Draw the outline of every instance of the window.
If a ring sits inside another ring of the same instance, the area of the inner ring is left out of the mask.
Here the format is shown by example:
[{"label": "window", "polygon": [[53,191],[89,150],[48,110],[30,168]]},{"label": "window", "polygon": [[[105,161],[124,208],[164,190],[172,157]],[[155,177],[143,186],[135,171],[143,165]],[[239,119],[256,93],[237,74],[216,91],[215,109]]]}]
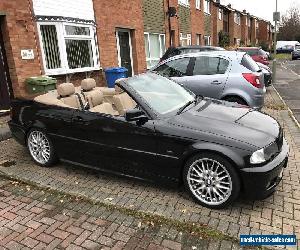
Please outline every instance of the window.
[{"label": "window", "polygon": [[210,0],[205,0],[204,3],[204,12],[208,14],[210,14]]},{"label": "window", "polygon": [[195,63],[193,74],[194,75],[210,75],[221,74],[225,74],[229,65],[229,61],[225,59],[217,57],[200,56],[202,57],[197,57]]},{"label": "window", "polygon": [[221,8],[219,8],[218,16],[219,20],[222,20],[222,16],[223,12]]},{"label": "window", "polygon": [[184,34],[180,33],[180,45],[183,46],[187,46],[191,45],[191,34]]},{"label": "window", "polygon": [[165,51],[165,35],[163,34],[158,34],[144,33],[145,47],[146,56],[147,66],[148,69],[152,67],[158,63],[160,59],[163,55]]},{"label": "window", "polygon": [[179,0],[179,4],[187,6],[189,6],[189,0]]},{"label": "window", "polygon": [[196,34],[196,45],[201,45],[201,34]]},{"label": "window", "polygon": [[204,43],[206,46],[210,46],[211,44],[211,37],[209,36],[204,36]]},{"label": "window", "polygon": [[248,24],[248,27],[251,27],[251,22],[250,18],[247,18],[248,22],[247,20]]},{"label": "window", "polygon": [[183,59],[179,59],[168,62],[158,67],[155,71],[157,71],[160,75],[168,77],[180,77],[185,76],[187,75],[187,71],[190,60],[190,58],[181,58]]},{"label": "window", "polygon": [[96,45],[96,31],[94,26],[90,25],[79,25],[71,23],[65,23],[61,22],[53,23],[45,23],[39,22],[38,24],[45,70],[46,75],[50,75],[65,74],[99,69],[99,64],[98,51]]},{"label": "window", "polygon": [[201,9],[201,0],[196,0],[196,9]]},{"label": "window", "polygon": [[236,12],[234,14],[234,22],[239,25],[240,25],[241,21],[241,17],[240,13]]}]

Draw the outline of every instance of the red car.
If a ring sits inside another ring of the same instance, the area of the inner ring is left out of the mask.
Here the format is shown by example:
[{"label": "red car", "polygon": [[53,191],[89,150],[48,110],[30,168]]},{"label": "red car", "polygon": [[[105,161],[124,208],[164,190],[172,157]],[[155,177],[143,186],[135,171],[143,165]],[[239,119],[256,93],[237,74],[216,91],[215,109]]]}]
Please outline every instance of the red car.
[{"label": "red car", "polygon": [[238,51],[245,52],[251,56],[254,61],[259,62],[265,65],[269,65],[268,56],[265,51],[260,48],[256,47],[240,47],[236,50]]}]

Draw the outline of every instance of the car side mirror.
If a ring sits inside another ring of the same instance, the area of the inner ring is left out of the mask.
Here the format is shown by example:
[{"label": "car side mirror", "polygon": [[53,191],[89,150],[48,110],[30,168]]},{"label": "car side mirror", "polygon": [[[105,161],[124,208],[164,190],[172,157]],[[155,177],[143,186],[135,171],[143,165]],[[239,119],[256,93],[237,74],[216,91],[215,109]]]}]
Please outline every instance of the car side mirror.
[{"label": "car side mirror", "polygon": [[129,122],[134,121],[138,122],[143,123],[147,122],[149,120],[145,113],[144,112],[144,111],[137,109],[131,109],[133,110],[128,110],[125,114],[125,120]]}]

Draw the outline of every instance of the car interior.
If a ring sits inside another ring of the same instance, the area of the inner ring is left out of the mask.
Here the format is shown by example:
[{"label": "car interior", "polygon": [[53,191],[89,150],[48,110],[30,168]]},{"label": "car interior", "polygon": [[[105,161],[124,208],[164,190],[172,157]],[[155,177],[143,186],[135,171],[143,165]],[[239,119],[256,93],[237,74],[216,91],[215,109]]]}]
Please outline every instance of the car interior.
[{"label": "car interior", "polygon": [[52,105],[71,108],[75,109],[84,110],[97,113],[106,114],[114,116],[123,116],[127,110],[134,109],[137,105],[136,103],[124,90],[117,86],[115,88],[99,87],[96,86],[96,82],[93,78],[89,78],[82,80],[81,85],[82,86],[76,87],[71,83],[63,83],[57,86],[57,90],[54,90],[42,95],[38,96],[33,100],[37,102],[48,105]]}]

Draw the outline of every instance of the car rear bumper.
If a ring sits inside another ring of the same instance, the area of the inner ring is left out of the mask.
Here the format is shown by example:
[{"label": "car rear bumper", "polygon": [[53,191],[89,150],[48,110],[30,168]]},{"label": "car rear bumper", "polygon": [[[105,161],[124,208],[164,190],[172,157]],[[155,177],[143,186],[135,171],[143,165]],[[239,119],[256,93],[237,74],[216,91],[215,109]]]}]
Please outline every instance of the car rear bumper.
[{"label": "car rear bumper", "polygon": [[26,139],[25,141],[26,136],[26,132],[25,131],[21,126],[17,124],[12,121],[9,121],[8,124],[12,134],[13,138],[18,142],[23,145],[25,145]]},{"label": "car rear bumper", "polygon": [[263,199],[267,197],[272,194],[275,190],[276,186],[279,184],[282,179],[283,170],[287,167],[288,162],[289,146],[284,138],[282,149],[279,155],[270,162],[263,166],[250,168],[241,169],[240,173],[241,175],[243,186],[243,190],[247,198],[254,199]]}]

